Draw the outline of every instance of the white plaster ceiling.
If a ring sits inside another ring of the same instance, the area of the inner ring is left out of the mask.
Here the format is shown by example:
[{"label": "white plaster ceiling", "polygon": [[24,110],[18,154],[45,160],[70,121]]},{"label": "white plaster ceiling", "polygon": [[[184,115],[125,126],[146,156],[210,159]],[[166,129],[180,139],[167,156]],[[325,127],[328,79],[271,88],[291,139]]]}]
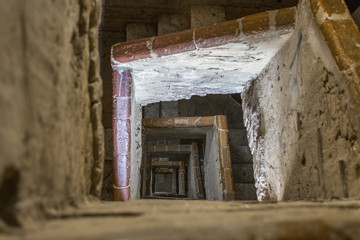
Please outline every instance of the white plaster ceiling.
[{"label": "white plaster ceiling", "polygon": [[283,31],[269,31],[254,38],[240,37],[238,42],[210,48],[204,48],[189,52],[181,53],[163,57],[156,57],[144,59],[126,63],[119,63],[118,68],[131,68],[133,72],[133,83],[136,102],[143,106],[152,103],[162,101],[171,101],[183,99],[188,99],[195,95],[203,96],[209,94],[230,94],[242,92],[247,82],[257,77],[289,38],[291,34],[291,30]]}]

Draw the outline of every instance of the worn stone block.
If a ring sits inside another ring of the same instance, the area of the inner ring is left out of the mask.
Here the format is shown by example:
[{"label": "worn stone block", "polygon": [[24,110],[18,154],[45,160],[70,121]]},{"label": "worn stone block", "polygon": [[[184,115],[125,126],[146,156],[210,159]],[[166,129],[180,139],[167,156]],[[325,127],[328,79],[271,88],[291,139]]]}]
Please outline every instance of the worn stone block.
[{"label": "worn stone block", "polygon": [[252,183],[238,183],[234,184],[236,196],[236,200],[257,200],[256,191],[255,185]]},{"label": "worn stone block", "polygon": [[230,146],[231,154],[232,163],[251,163],[253,162],[253,158],[249,147],[247,146]]},{"label": "worn stone block", "polygon": [[191,9],[191,28],[195,28],[201,26],[208,25],[216,23],[223,22],[226,20],[225,15],[225,8],[220,6],[192,6]]},{"label": "worn stone block", "polygon": [[253,164],[233,164],[232,167],[233,171],[233,175],[234,183],[254,183],[254,175]]},{"label": "worn stone block", "polygon": [[231,147],[236,146],[248,146],[247,133],[246,129],[229,129],[229,137],[230,145]]},{"label": "worn stone block", "polygon": [[190,16],[183,14],[163,14],[159,16],[158,21],[158,35],[161,35],[188,29],[190,28]]},{"label": "worn stone block", "polygon": [[168,118],[173,117],[178,117],[178,102],[176,101],[171,101],[167,102],[160,102],[161,108],[160,117],[164,117]]},{"label": "worn stone block", "polygon": [[154,104],[150,104],[143,107],[144,109],[144,118],[159,118],[160,116],[160,103],[152,103]]},{"label": "worn stone block", "polygon": [[126,40],[129,41],[133,40],[138,39],[155,36],[157,35],[157,26],[154,24],[133,23],[132,23],[130,23],[126,25]]}]

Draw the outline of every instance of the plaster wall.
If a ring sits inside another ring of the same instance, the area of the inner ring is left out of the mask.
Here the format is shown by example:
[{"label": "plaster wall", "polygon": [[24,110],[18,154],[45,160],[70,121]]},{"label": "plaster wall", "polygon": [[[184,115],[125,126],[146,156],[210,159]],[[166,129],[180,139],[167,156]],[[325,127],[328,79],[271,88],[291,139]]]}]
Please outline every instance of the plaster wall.
[{"label": "plaster wall", "polygon": [[0,12],[0,26],[2,30],[0,41],[0,70],[2,76],[0,86],[0,226],[3,221],[10,225],[31,225],[35,219],[41,219],[50,208],[60,209],[71,204],[76,205],[89,199],[89,195],[99,196],[102,181],[103,149],[103,130],[101,120],[101,111],[102,81],[99,74],[99,63],[97,33],[100,16],[100,0],[66,1],[49,1],[45,0],[31,1],[14,0],[12,1],[2,1]]},{"label": "plaster wall", "polygon": [[244,121],[248,131],[248,137],[253,157],[258,200],[297,200],[359,198],[360,176],[359,142],[358,137],[359,133],[357,116],[359,116],[359,110],[347,84],[347,80],[336,64],[314,18],[308,1],[302,1],[298,6],[297,26],[290,39],[262,72],[257,79],[251,81],[242,95],[244,114]]}]

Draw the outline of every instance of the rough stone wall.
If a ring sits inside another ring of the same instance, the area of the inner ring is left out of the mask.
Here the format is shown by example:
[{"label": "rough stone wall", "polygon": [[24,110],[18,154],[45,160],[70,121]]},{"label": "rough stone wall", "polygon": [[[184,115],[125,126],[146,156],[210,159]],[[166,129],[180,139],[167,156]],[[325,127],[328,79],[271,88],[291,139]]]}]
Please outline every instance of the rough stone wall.
[{"label": "rough stone wall", "polygon": [[[298,18],[296,30],[290,40],[257,79],[253,81],[242,95],[244,112],[244,119],[248,132],[249,141],[254,158],[255,175],[258,200],[295,200],[359,198],[360,176],[359,141],[358,103],[359,99],[356,95],[349,79],[358,77],[346,71],[341,72],[333,56],[333,49],[329,48],[326,42],[318,24],[315,20],[308,1],[302,1],[298,7]],[[331,32],[332,37],[339,33]],[[345,16],[350,15],[345,10]]]},{"label": "rough stone wall", "polygon": [[0,24],[2,31],[0,42],[0,70],[2,77],[0,84],[0,108],[1,112],[0,139],[0,220],[10,225],[29,225],[36,219],[40,219],[49,208],[60,208],[70,204],[75,205],[88,199],[89,195],[99,196],[102,178],[103,150],[103,129],[101,121],[101,111],[102,81],[99,74],[99,63],[97,34],[100,15],[100,0],[32,1],[13,0],[4,2],[0,10]]}]

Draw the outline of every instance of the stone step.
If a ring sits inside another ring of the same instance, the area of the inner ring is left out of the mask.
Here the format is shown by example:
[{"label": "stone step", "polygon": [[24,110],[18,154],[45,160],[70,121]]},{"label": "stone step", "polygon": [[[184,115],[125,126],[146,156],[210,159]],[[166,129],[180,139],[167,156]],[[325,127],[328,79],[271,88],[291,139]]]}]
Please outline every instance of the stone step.
[{"label": "stone step", "polygon": [[232,166],[232,170],[234,183],[254,183],[254,177],[253,164],[233,164]]},{"label": "stone step", "polygon": [[236,199],[237,200],[257,200],[256,191],[255,185],[252,183],[238,183],[234,184]]},{"label": "stone step", "polygon": [[233,164],[240,163],[246,164],[244,163],[252,163],[253,161],[251,152],[249,147],[247,146],[230,146],[231,155],[231,159]]},{"label": "stone step", "polygon": [[246,129],[245,128],[243,129],[229,129],[229,136],[230,146],[248,146],[247,133]]}]

